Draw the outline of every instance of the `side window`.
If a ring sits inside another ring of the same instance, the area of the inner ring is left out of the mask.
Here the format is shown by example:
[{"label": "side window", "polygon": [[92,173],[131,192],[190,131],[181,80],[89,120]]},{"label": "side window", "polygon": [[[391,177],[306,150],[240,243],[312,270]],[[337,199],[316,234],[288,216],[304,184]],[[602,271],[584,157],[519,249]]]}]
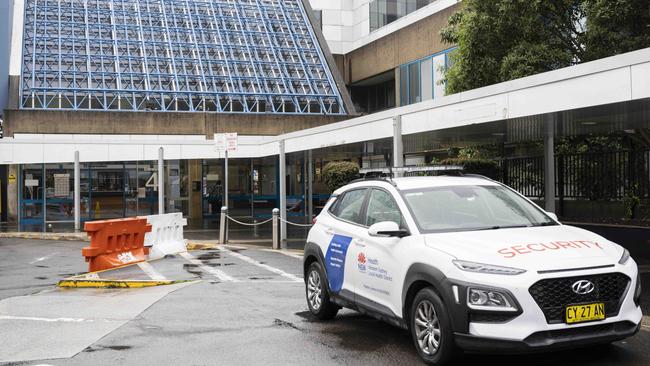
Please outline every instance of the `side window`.
[{"label": "side window", "polygon": [[400,227],[404,227],[401,212],[393,198],[390,194],[382,190],[373,189],[371,192],[368,204],[367,211],[366,225],[370,226],[376,223],[386,221],[391,221],[397,223]]},{"label": "side window", "polygon": [[366,194],[366,189],[347,191],[342,197],[337,198],[337,201],[331,212],[335,216],[343,220],[361,224],[363,224],[363,220],[360,216],[360,214]]}]

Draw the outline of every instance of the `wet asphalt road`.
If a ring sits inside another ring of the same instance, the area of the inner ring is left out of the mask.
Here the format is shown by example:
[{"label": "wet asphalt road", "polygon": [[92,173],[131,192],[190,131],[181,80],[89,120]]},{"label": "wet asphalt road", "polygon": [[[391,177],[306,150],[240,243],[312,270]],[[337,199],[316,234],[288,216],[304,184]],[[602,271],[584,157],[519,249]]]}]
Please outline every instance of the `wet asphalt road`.
[{"label": "wet asphalt road", "polygon": [[[207,266],[224,271],[232,280],[220,279],[200,268],[189,267],[198,281],[168,294],[140,314],[70,358],[50,359],[16,364],[85,365],[139,365],[162,364],[205,365],[349,365],[416,365],[420,363],[407,332],[351,311],[341,311],[334,321],[320,322],[309,316],[304,298],[304,285],[291,279],[301,276],[300,258],[249,247],[224,253],[213,251],[192,252]],[[0,299],[49,291],[60,275],[84,271],[85,264],[79,254],[80,243],[0,239]],[[618,342],[610,346],[531,356],[499,356],[467,355],[460,364],[535,365],[650,365],[650,327],[643,327],[639,334],[623,342]],[[74,296],[95,296],[91,290],[77,289]],[[650,274],[645,274],[642,280],[650,287]],[[138,290],[109,290],[119,297],[121,292]],[[49,253],[58,253],[37,261]]]}]

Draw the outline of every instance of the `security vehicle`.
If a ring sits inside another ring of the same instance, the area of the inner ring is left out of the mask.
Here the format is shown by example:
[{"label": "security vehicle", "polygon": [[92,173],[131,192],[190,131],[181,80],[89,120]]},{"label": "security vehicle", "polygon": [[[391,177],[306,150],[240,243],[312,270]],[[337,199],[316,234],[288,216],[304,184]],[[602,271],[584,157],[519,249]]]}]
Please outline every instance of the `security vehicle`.
[{"label": "security vehicle", "polygon": [[642,317],[640,306],[641,288],[637,265],[627,250],[589,231],[561,224],[553,213],[546,212],[528,199],[507,186],[484,177],[465,175],[363,180],[354,182],[337,190],[316,219],[309,233],[304,256],[304,274],[308,307],[313,315],[322,320],[333,318],[341,307],[349,308],[409,330],[419,355],[429,364],[440,365],[447,363],[462,352],[519,353],[562,349],[609,343],[634,335],[638,331]]}]

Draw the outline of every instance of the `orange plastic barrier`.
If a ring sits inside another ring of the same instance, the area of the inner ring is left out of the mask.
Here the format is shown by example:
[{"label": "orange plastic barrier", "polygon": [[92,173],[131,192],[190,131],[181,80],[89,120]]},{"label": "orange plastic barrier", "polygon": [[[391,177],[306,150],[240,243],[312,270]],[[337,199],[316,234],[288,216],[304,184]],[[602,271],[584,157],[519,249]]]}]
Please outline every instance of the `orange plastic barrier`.
[{"label": "orange plastic barrier", "polygon": [[84,229],[91,239],[89,247],[82,248],[82,254],[89,263],[89,272],[98,271],[117,267],[133,263],[144,261],[150,249],[144,246],[145,233],[150,232],[152,228],[147,222],[147,218],[128,218],[126,219],[105,220],[99,221],[85,222]]}]

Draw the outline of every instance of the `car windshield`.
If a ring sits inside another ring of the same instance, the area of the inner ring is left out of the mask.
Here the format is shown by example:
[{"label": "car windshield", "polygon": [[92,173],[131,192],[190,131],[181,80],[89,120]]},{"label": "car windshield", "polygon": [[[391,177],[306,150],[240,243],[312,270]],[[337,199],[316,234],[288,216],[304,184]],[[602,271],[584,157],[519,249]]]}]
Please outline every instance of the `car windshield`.
[{"label": "car windshield", "polygon": [[497,185],[464,185],[462,186],[448,186],[404,191],[403,195],[418,226],[422,232],[438,232],[488,230],[494,230],[504,228],[542,226],[558,224],[538,208],[508,188]]}]

